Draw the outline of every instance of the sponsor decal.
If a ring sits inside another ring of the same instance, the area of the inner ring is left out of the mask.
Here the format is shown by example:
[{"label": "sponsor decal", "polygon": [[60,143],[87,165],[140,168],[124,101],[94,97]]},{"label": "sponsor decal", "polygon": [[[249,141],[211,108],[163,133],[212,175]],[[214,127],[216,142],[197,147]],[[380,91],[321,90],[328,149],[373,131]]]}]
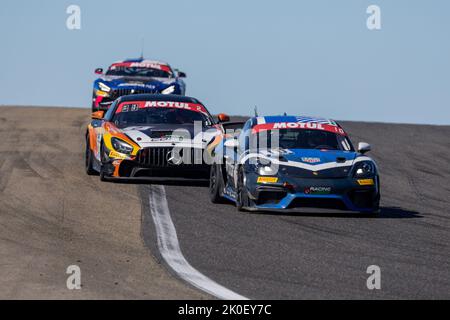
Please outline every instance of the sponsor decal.
[{"label": "sponsor decal", "polygon": [[172,136],[168,135],[165,135],[167,136],[163,136],[158,138],[151,138],[150,140],[153,142],[157,142],[168,141],[172,140]]},{"label": "sponsor decal", "polygon": [[255,133],[267,130],[291,129],[319,130],[324,131],[335,133],[341,135],[346,136],[345,131],[341,128],[335,125],[331,124],[326,124],[314,122],[277,122],[275,123],[268,123],[258,124],[253,127],[252,132]]},{"label": "sponsor decal", "polygon": [[115,151],[110,151],[109,156],[111,158],[116,158],[123,159],[127,158],[127,156],[123,154],[119,153]]},{"label": "sponsor decal", "polygon": [[357,181],[359,185],[364,186],[373,186],[374,184],[374,180],[372,179],[358,179]]},{"label": "sponsor decal", "polygon": [[305,188],[304,192],[305,194],[318,195],[330,194],[331,192],[331,187],[307,187],[309,188]]},{"label": "sponsor decal", "polygon": [[125,102],[117,107],[116,113],[126,112],[131,111],[136,111],[140,109],[151,108],[174,108],[183,109],[202,113],[207,114],[206,108],[200,104],[182,102],[164,101],[135,101],[133,102]]},{"label": "sponsor decal", "polygon": [[184,137],[180,135],[174,135],[168,134],[160,137],[152,138],[151,141],[165,141],[182,142],[184,139]]},{"label": "sponsor decal", "polygon": [[124,104],[122,107],[122,112],[127,112],[132,111],[130,112],[137,111],[139,109],[139,105],[137,104]]},{"label": "sponsor decal", "polygon": [[321,159],[316,157],[303,157],[301,158],[302,162],[310,163],[312,164],[321,162]]},{"label": "sponsor decal", "polygon": [[148,68],[153,69],[157,69],[165,71],[170,73],[171,71],[170,67],[167,65],[162,64],[155,62],[147,62],[143,61],[145,62],[122,62],[111,65],[110,70],[115,70],[116,68],[127,67]]},{"label": "sponsor decal", "polygon": [[278,181],[278,177],[270,177],[260,176],[259,178],[258,176],[257,183],[277,183]]}]

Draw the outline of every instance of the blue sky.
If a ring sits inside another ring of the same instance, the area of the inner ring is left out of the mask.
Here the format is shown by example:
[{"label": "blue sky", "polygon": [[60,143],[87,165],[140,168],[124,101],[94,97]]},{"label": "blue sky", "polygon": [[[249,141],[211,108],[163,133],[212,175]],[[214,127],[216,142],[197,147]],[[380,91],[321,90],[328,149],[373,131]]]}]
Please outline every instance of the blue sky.
[{"label": "blue sky", "polygon": [[[141,39],[145,37],[145,57],[166,61],[187,73],[187,94],[201,100],[213,113],[250,114],[256,104],[261,114],[279,114],[284,112],[349,120],[444,124],[450,124],[450,2],[445,0],[346,0],[270,1],[214,0],[128,1],[2,0],[0,15],[0,32],[2,69],[0,73],[0,104],[89,107],[95,67],[106,67],[114,61],[139,56]],[[367,8],[371,3],[381,7],[382,30],[371,31],[366,28]],[[66,28],[66,8],[72,4],[81,6],[81,30],[71,31]]]}]

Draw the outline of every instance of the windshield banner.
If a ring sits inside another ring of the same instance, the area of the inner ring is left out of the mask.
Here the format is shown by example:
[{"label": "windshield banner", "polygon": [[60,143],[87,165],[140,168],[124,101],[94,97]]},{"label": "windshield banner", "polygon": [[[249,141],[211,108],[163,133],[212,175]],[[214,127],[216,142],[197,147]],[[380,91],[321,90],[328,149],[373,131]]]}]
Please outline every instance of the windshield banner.
[{"label": "windshield banner", "polygon": [[190,103],[184,102],[162,101],[126,101],[119,105],[115,113],[130,112],[138,111],[139,109],[154,108],[163,108],[182,109],[208,114],[204,106],[200,104]]},{"label": "windshield banner", "polygon": [[171,68],[167,65],[151,62],[119,62],[121,63],[116,63],[112,65],[111,64],[110,70],[114,70],[118,68],[143,68],[156,69],[171,73]]},{"label": "windshield banner", "polygon": [[338,126],[333,125],[329,124],[325,124],[314,122],[277,122],[275,123],[268,123],[258,124],[253,127],[252,132],[255,133],[268,130],[293,129],[316,130],[326,131],[338,134],[343,136],[347,136],[344,130]]}]

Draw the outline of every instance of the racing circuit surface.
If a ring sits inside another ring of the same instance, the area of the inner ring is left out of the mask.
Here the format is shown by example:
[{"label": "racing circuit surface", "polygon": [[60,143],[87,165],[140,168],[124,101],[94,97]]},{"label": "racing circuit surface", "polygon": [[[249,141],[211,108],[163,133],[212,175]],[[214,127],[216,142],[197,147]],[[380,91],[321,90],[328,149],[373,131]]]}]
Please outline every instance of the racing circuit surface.
[{"label": "racing circuit surface", "polygon": [[[84,175],[83,134],[90,116],[87,109],[31,108],[13,108],[1,107],[0,112],[0,128],[2,137],[0,144],[0,298],[158,298],[162,299],[185,298],[196,299],[213,297],[184,282],[163,260],[154,221],[155,208],[164,208],[164,200],[175,228],[182,253],[193,269],[232,292],[251,299],[298,299],[333,298],[370,299],[391,298],[395,299],[450,298],[450,127],[390,124],[341,122],[354,143],[364,141],[373,145],[371,155],[379,164],[382,187],[382,212],[378,218],[369,218],[362,215],[309,209],[299,212],[251,214],[239,213],[232,204],[213,205],[208,201],[208,187],[200,185],[153,185],[145,184],[101,183],[98,178]],[[69,291],[66,287],[66,267],[74,263],[81,267],[83,290]],[[381,269],[381,290],[368,290],[366,268],[377,264]]]}]

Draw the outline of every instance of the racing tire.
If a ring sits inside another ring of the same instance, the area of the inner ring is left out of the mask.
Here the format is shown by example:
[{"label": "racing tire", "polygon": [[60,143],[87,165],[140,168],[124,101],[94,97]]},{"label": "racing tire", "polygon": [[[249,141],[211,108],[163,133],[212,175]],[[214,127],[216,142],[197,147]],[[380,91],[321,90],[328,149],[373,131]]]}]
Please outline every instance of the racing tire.
[{"label": "racing tire", "polygon": [[211,166],[210,171],[209,193],[211,202],[216,204],[221,203],[223,203],[223,198],[221,195],[221,191],[223,188],[223,186],[222,169],[220,164],[215,164]]},{"label": "racing tire", "polygon": [[379,209],[377,210],[375,210],[368,213],[368,217],[373,218],[375,218],[379,216],[381,210]]},{"label": "racing tire", "polygon": [[380,204],[380,195],[379,193],[375,201],[374,200],[373,209],[370,213],[369,211],[369,216],[372,217],[377,217],[381,213]]},{"label": "racing tire", "polygon": [[236,208],[241,212],[245,212],[249,211],[250,201],[249,199],[247,190],[244,182],[245,178],[245,175],[243,167],[240,167],[238,173],[238,178],[236,194]]},{"label": "racing tire", "polygon": [[89,135],[86,138],[86,142],[85,161],[85,168],[87,175],[98,175],[98,173],[93,167],[94,156],[90,147]]},{"label": "racing tire", "polygon": [[100,176],[100,180],[103,182],[108,181],[108,180],[103,168],[101,168],[99,176]]},{"label": "racing tire", "polygon": [[373,206],[373,212],[372,210],[369,214],[370,217],[377,217],[381,213],[380,204],[381,195],[380,192],[380,178],[378,175],[376,181],[377,181],[377,185],[378,193],[375,199],[372,208]]},{"label": "racing tire", "polygon": [[100,174],[100,180],[104,182],[107,181],[108,181],[109,176],[105,171],[103,163],[106,162],[104,148],[102,143],[101,147],[101,151],[100,155],[101,159]]}]

